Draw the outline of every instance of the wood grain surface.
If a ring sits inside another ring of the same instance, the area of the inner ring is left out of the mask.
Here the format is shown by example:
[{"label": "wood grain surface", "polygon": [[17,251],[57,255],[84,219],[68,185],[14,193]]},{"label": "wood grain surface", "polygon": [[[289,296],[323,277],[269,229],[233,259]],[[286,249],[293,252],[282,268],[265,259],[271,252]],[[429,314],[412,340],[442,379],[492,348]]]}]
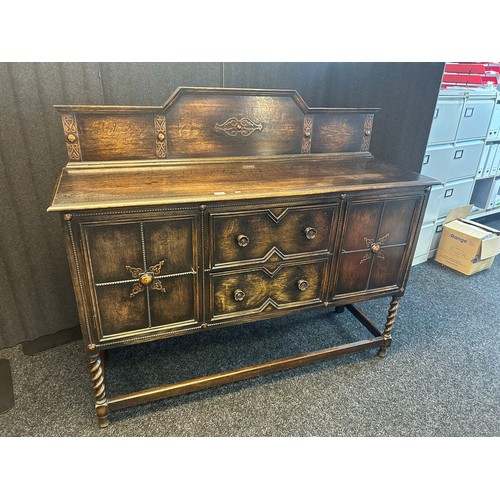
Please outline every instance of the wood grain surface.
[{"label": "wood grain surface", "polygon": [[101,164],[99,168],[64,168],[50,207],[48,211],[59,211],[188,203],[194,203],[296,196],[365,190],[432,185],[440,182],[422,175],[400,169],[396,166],[365,157],[314,157],[309,158],[265,159],[227,160],[211,164],[159,163],[138,165],[126,163],[119,167],[108,168]]}]

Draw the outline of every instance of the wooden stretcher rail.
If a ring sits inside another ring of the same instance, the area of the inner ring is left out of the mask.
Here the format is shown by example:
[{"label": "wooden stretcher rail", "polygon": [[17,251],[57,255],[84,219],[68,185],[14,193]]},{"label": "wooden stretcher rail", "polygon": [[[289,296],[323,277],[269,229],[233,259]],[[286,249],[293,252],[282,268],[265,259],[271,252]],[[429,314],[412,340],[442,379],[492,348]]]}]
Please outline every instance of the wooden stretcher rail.
[{"label": "wooden stretcher rail", "polygon": [[333,347],[276,360],[194,379],[114,397],[108,399],[108,406],[111,411],[138,405],[166,398],[201,390],[276,372],[301,366],[309,363],[326,360],[343,355],[383,346],[383,339],[379,337],[374,339],[360,341],[340,346]]}]

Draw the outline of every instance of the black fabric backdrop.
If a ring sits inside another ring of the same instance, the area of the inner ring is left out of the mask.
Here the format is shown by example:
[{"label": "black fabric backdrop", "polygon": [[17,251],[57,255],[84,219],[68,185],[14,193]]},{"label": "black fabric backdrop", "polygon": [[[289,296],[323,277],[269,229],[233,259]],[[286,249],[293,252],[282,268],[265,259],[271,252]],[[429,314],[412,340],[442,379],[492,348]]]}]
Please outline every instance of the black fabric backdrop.
[{"label": "black fabric backdrop", "polygon": [[67,160],[59,117],[51,105],[62,104],[159,105],[179,86],[212,86],[262,88],[285,88],[297,90],[311,107],[379,107],[383,110],[375,117],[371,151],[379,158],[400,164],[402,168],[419,171],[426,144],[444,63],[177,63],[0,63],[0,277],[0,348],[8,347],[79,324],[62,237],[62,230],[58,215],[46,213],[58,174]]}]

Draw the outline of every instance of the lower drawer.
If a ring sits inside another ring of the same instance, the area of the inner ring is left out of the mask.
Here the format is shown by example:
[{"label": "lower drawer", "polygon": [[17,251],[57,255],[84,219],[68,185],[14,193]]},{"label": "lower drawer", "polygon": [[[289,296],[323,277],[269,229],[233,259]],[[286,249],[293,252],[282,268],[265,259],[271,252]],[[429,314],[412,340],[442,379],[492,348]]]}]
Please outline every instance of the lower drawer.
[{"label": "lower drawer", "polygon": [[234,271],[215,273],[210,276],[210,311],[212,320],[219,320],[261,313],[268,313],[279,310],[323,302],[323,291],[327,270],[327,260],[293,265],[284,264]]},{"label": "lower drawer", "polygon": [[461,179],[463,180],[454,181],[444,184],[444,192],[438,215],[438,217],[445,217],[451,209],[459,206],[468,204],[473,186],[474,182],[474,179]]}]

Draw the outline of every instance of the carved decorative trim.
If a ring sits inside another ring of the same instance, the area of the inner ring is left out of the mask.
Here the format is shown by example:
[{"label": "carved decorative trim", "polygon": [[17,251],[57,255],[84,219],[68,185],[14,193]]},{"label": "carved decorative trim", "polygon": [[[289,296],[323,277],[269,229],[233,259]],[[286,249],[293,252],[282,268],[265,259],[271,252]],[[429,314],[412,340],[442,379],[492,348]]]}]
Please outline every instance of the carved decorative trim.
[{"label": "carved decorative trim", "polygon": [[372,114],[367,114],[365,117],[364,130],[364,134],[362,143],[361,148],[362,151],[368,151],[369,149],[371,137],[374,115]]},{"label": "carved decorative trim", "polygon": [[160,274],[161,268],[165,261],[161,260],[158,264],[151,266],[145,271],[141,268],[126,266],[127,271],[129,271],[133,277],[140,280],[133,285],[130,295],[131,299],[136,295],[146,290],[146,287],[150,285],[152,290],[160,291],[165,293],[166,291],[159,279],[153,279]]},{"label": "carved decorative trim", "polygon": [[365,254],[360,262],[360,265],[366,261],[371,259],[374,254],[381,259],[386,259],[383,250],[382,245],[384,245],[388,238],[391,233],[387,233],[386,235],[380,238],[376,242],[374,239],[364,238],[365,243],[370,250]]},{"label": "carved decorative trim", "polygon": [[156,147],[156,156],[160,158],[164,158],[167,156],[166,135],[166,117],[163,115],[155,115],[154,118],[155,133]]},{"label": "carved decorative trim", "polygon": [[313,125],[313,117],[310,115],[306,115],[304,118],[303,134],[303,138],[301,152],[303,154],[309,154],[311,150],[311,141]]},{"label": "carved decorative trim", "polygon": [[250,119],[245,117],[240,119],[233,117],[231,117],[221,124],[217,123],[216,122],[215,129],[218,132],[222,132],[229,136],[234,137],[240,135],[246,137],[252,134],[257,130],[262,131],[263,127],[262,123],[256,123]]},{"label": "carved decorative trim", "polygon": [[73,160],[82,161],[82,157],[80,148],[76,118],[75,114],[63,114],[61,118],[64,132],[66,140],[66,144],[68,156],[69,160]]}]

